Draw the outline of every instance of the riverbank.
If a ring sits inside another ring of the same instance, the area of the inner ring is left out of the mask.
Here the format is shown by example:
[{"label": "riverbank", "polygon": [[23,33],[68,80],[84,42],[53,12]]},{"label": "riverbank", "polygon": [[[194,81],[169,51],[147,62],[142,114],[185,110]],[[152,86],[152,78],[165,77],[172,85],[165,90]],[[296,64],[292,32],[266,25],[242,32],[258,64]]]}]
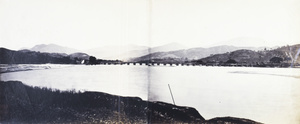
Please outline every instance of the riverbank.
[{"label": "riverbank", "polygon": [[205,120],[196,109],[190,107],[178,106],[162,102],[153,102],[145,101],[137,97],[124,97],[98,92],[88,92],[62,91],[44,88],[32,87],[23,84],[22,82],[14,81],[2,82],[1,80],[0,85],[0,122],[7,123],[86,123],[115,123],[119,122],[128,123],[213,123],[217,122],[228,123],[226,122],[235,123],[247,123],[252,124],[257,122],[246,119],[228,117],[220,118],[216,118],[209,120]]},{"label": "riverbank", "polygon": [[0,64],[0,73],[16,72],[21,71],[39,70],[48,69],[52,69],[65,67],[72,66],[72,65],[68,64],[70,65],[64,64]]},{"label": "riverbank", "polygon": [[[16,72],[23,71],[38,70],[49,69],[53,69],[67,67],[73,66],[75,65],[67,64],[9,64],[0,64],[0,74],[3,73]],[[128,64],[121,63],[123,64],[117,63],[119,64],[102,64],[102,66],[109,65],[127,65],[136,66],[134,65],[140,66],[144,66],[142,65],[149,66],[159,67],[168,66],[172,67],[181,66],[198,66],[217,67],[255,67],[274,68],[278,68],[278,67],[264,66],[249,66],[233,65],[227,66],[229,65],[223,66],[225,65],[204,65],[186,64],[173,64],[169,63],[167,64],[149,63],[138,63],[140,64],[134,63],[126,63]],[[290,66],[285,66],[287,67],[280,67],[281,68],[290,68]],[[295,66],[292,68],[300,68],[300,66]],[[78,66],[77,64],[76,66]]]}]

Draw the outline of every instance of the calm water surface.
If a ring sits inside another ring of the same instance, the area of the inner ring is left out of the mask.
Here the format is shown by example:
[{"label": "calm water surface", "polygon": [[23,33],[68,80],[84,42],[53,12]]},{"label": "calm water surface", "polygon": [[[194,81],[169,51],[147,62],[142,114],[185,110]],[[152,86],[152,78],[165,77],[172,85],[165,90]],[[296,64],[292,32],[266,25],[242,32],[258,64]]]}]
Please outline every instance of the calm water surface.
[{"label": "calm water surface", "polygon": [[296,124],[300,123],[300,69],[286,68],[256,68],[234,67],[203,67],[181,66],[172,67],[168,66],[150,66],[108,65],[87,66],[83,65],[75,65],[73,66],[64,66],[57,68],[42,70],[38,70],[4,73],[0,75],[0,79],[5,81],[12,80],[19,80],[26,84],[34,86],[40,86],[54,88],[62,90],[69,90],[74,89],[88,91],[96,91],[125,96],[138,96],[145,100],[158,101],[162,101],[172,103],[171,96],[168,87],[169,83],[172,90],[176,105],[195,107],[204,118],[209,119],[214,117],[229,116],[246,118],[265,123],[287,123]]}]

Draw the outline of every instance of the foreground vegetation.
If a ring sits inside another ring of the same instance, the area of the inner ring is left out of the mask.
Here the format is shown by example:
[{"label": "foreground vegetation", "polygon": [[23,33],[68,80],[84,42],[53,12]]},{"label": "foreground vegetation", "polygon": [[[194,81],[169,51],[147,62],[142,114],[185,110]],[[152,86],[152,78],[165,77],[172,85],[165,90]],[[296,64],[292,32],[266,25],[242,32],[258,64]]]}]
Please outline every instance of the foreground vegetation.
[{"label": "foreground vegetation", "polygon": [[12,81],[4,82],[0,81],[0,123],[238,123],[255,124],[256,122],[246,119],[228,117],[220,118],[215,118],[210,120],[206,120],[200,115],[196,109],[189,107],[183,107],[161,102],[154,102],[144,101],[137,97],[127,97],[117,96],[99,92],[88,92],[62,91],[44,88],[32,87],[23,84],[17,81]]}]

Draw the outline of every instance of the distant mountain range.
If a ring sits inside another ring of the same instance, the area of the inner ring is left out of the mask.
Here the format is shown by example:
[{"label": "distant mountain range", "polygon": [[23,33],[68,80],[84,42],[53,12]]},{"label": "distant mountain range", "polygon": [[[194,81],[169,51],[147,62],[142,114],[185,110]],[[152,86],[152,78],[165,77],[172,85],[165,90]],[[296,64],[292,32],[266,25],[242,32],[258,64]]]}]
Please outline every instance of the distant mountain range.
[{"label": "distant mountain range", "polygon": [[55,53],[39,52],[27,50],[18,50],[20,51],[11,50],[4,48],[0,48],[0,54],[1,58],[0,60],[0,64],[44,64],[48,63],[57,64],[78,64],[80,63],[84,60],[88,60],[89,59],[89,55],[84,53],[77,53],[69,54],[69,55],[65,53]]},{"label": "distant mountain range", "polygon": [[[91,49],[85,50],[85,52],[98,58],[107,59],[124,59],[131,56],[139,56],[145,54],[147,54],[147,52],[146,50],[150,47],[134,45],[130,44],[131,45],[115,46],[109,46],[99,47]],[[143,52],[140,52],[141,51]]]},{"label": "distant mountain range", "polygon": [[129,60],[132,61],[136,61],[134,62],[141,61],[148,61],[154,59],[166,59],[171,58],[175,59],[188,60],[195,60],[210,56],[210,55],[223,53],[230,52],[237,50],[243,49],[256,50],[261,50],[265,48],[261,47],[259,48],[251,47],[242,47],[228,46],[224,45],[222,46],[218,46],[207,48],[198,47],[198,48],[183,49],[174,51],[162,52],[157,52],[151,53],[147,55],[131,59]]},{"label": "distant mountain range", "polygon": [[237,50],[236,51],[213,55],[197,60],[202,62],[203,63],[218,63],[220,64],[225,63],[229,61],[238,63],[255,64],[266,64],[271,62],[276,63],[282,63],[280,62],[287,63],[300,63],[299,55],[300,51],[300,44],[296,44],[298,45],[284,46],[280,47],[276,49],[267,49],[258,51],[248,50],[247,49]]},{"label": "distant mountain range", "polygon": [[[74,49],[53,44],[44,45],[46,44],[37,45],[27,50],[12,51],[16,53],[22,52],[20,53],[24,54],[25,53],[36,54],[38,55],[40,51],[43,55],[43,56],[47,55],[50,57],[55,57],[60,56],[57,58],[67,57],[73,60],[77,59],[80,60],[88,60],[90,56],[94,56],[98,59],[107,59],[116,60],[116,59],[125,61],[134,62],[167,61],[172,60],[172,62],[180,62],[198,60],[202,60],[206,62],[214,60],[215,61],[220,61],[224,62],[231,58],[237,61],[245,61],[250,62],[259,61],[258,58],[262,61],[269,61],[270,57],[275,56],[281,57],[285,59],[288,58],[292,58],[298,53],[294,53],[299,49],[299,45],[288,46],[284,46],[276,48],[256,47],[240,47],[224,45],[206,48],[200,47],[192,48],[188,48],[183,45],[176,43],[171,43],[165,45],[154,47],[141,46],[135,45],[113,46],[101,47],[82,51]],[[35,50],[37,52],[31,52]]]},{"label": "distant mountain range", "polygon": [[27,50],[29,50],[39,52],[55,53],[63,53],[70,54],[80,52],[82,51],[71,48],[61,46],[54,44],[39,44],[41,45],[37,45]]},{"label": "distant mountain range", "polygon": [[21,49],[23,50],[27,50],[39,52],[54,53],[63,53],[68,54],[77,53],[79,52],[84,53],[95,56],[95,57],[103,59],[111,59],[128,60],[132,58],[138,57],[146,55],[150,53],[161,52],[165,52],[183,49],[184,49],[188,48],[183,45],[176,43],[171,43],[160,46],[154,47],[141,46],[131,44],[129,45],[109,46],[99,47],[91,49],[83,50],[79,50],[72,48],[62,46],[54,44],[40,44],[28,49]]},{"label": "distant mountain range", "polygon": [[178,50],[188,48],[183,45],[176,43],[170,43],[161,46],[153,47],[142,46],[134,45],[114,46],[98,47],[100,48],[91,49],[86,51],[88,54],[96,56],[97,58],[112,59],[128,60],[132,58],[143,56],[151,53],[160,52],[164,52]]}]

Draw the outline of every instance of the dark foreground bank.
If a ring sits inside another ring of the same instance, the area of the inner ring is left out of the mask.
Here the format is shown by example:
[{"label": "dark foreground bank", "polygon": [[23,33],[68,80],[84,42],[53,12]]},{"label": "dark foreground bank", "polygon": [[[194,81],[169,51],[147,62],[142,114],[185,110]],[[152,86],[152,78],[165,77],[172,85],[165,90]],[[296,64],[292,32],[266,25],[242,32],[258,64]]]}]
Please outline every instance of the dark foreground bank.
[{"label": "dark foreground bank", "polygon": [[200,115],[196,109],[189,107],[183,107],[161,102],[154,102],[144,101],[137,97],[124,97],[98,92],[89,92],[79,93],[70,91],[66,92],[44,88],[32,87],[23,84],[17,81],[12,81],[4,82],[0,81],[0,123],[86,123],[116,123],[120,122],[125,123],[225,123],[238,124],[242,123],[247,124],[256,124],[257,122],[251,120],[238,118],[227,117],[210,119],[211,120],[206,120]]}]

